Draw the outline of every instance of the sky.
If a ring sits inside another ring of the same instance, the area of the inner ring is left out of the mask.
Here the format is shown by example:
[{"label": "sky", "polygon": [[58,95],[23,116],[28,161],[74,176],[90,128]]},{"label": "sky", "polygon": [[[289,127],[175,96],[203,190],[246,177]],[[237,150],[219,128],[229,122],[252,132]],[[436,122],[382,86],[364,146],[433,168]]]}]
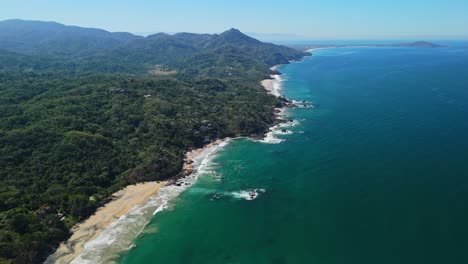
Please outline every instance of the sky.
[{"label": "sky", "polygon": [[280,34],[284,37],[313,39],[468,39],[468,0],[305,0],[135,0],[0,0],[0,20],[16,18],[30,20],[54,21],[69,25],[100,28],[112,31],[123,31],[135,33],[175,32],[218,33],[235,27],[242,31],[263,34]]}]

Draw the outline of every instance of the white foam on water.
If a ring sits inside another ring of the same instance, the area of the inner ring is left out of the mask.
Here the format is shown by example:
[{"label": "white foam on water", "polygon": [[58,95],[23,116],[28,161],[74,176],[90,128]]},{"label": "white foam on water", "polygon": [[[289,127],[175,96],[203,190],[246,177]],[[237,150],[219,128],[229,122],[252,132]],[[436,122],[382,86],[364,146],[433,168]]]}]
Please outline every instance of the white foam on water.
[{"label": "white foam on water", "polygon": [[88,264],[115,263],[115,259],[118,253],[128,250],[131,246],[134,239],[141,233],[152,217],[170,207],[170,201],[177,197],[190,186],[194,184],[201,174],[203,174],[210,169],[211,161],[215,153],[228,144],[227,140],[204,151],[193,160],[194,172],[190,175],[177,181],[177,185],[171,185],[161,188],[155,196],[150,198],[147,203],[134,208],[127,214],[121,217],[110,225],[95,239],[85,244],[83,252],[70,263],[75,264]]},{"label": "white foam on water", "polygon": [[293,134],[293,131],[289,130],[276,130],[274,131],[276,135],[289,135]]},{"label": "white foam on water", "polygon": [[267,132],[264,138],[260,140],[253,140],[255,141],[268,144],[278,144],[284,141],[286,140],[284,139],[276,137],[276,135],[289,135],[293,134],[293,131],[284,128],[297,126],[301,123],[297,120],[293,120],[291,121],[287,121],[271,127],[269,132]]},{"label": "white foam on water", "polygon": [[160,212],[168,208],[168,201],[164,201],[163,204],[158,207],[153,213],[153,215],[155,215]]},{"label": "white foam on water", "polygon": [[232,192],[231,191],[230,196],[234,197],[236,199],[247,200],[249,201],[257,199],[260,193],[264,193],[267,191],[264,189],[251,189],[247,190],[244,190]]},{"label": "white foam on water", "polygon": [[[270,75],[271,81],[271,86],[272,87],[268,88],[269,92],[270,93],[276,97],[278,97],[282,96],[281,92],[283,88],[283,82],[285,79],[284,75],[276,74],[274,75]],[[273,69],[275,68],[270,68]]]},{"label": "white foam on water", "polygon": [[314,107],[309,101],[303,100],[291,100],[291,101],[294,106],[294,107],[299,108],[314,108]]},{"label": "white foam on water", "polygon": [[275,137],[275,131],[271,131],[267,133],[263,139],[257,141],[259,142],[269,144],[278,144],[284,141],[284,139],[282,139]]},{"label": "white foam on water", "polygon": [[272,90],[272,94],[277,97],[280,97],[281,95],[280,91],[283,89],[283,85],[282,84],[284,79],[283,79],[281,75],[271,75],[271,76],[274,80],[273,79]]},{"label": "white foam on water", "polygon": [[291,100],[293,104],[304,103],[308,103],[308,101],[304,100],[293,100],[295,99]]},{"label": "white foam on water", "polygon": [[275,128],[281,128],[294,127],[299,125],[300,123],[300,121],[298,120],[292,120],[290,121],[284,122],[279,124],[274,127]]}]

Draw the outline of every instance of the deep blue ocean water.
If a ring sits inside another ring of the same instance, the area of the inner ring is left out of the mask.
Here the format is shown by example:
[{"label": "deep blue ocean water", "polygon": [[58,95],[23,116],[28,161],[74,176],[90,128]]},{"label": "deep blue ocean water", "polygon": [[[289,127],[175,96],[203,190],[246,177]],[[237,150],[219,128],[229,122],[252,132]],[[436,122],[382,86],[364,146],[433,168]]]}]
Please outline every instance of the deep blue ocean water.
[{"label": "deep blue ocean water", "polygon": [[[197,183],[172,202],[170,208],[156,215],[134,243],[136,247],[120,256],[120,263],[315,263],[319,264],[368,263],[468,263],[468,46],[457,45],[447,48],[430,49],[416,48],[348,48],[315,50],[312,57],[278,68],[283,74],[283,92],[288,98],[309,101],[315,105],[314,109],[289,109],[289,116],[301,123],[289,129],[293,134],[277,136],[286,140],[278,144],[269,144],[242,139],[233,141],[213,158],[210,171],[201,177]],[[251,189],[258,189],[258,198],[247,201]]]}]

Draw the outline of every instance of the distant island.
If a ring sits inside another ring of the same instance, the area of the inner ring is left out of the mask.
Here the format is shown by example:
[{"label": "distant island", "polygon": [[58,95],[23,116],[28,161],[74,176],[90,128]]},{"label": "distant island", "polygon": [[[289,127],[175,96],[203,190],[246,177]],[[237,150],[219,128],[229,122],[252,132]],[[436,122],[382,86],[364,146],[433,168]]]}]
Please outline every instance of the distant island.
[{"label": "distant island", "polygon": [[383,46],[400,47],[415,47],[430,48],[434,48],[447,47],[447,45],[441,45],[429,42],[423,41],[418,41],[416,42],[399,44],[381,45],[375,45],[378,46]]},{"label": "distant island", "polygon": [[429,42],[425,41],[418,41],[416,42],[405,43],[383,44],[354,44],[332,45],[316,45],[312,44],[306,45],[300,44],[302,45],[287,45],[290,47],[299,50],[307,50],[319,48],[335,48],[358,47],[404,47],[427,48],[436,48],[449,47],[446,45],[442,45]]}]

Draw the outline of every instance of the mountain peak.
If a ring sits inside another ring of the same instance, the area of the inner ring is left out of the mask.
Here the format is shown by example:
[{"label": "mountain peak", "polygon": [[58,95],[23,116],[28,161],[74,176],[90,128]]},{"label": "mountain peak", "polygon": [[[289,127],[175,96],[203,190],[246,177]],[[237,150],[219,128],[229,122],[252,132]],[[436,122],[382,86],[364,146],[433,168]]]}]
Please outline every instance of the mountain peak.
[{"label": "mountain peak", "polygon": [[235,28],[232,28],[220,34],[221,35],[239,35],[237,36],[246,35],[244,34],[239,30]]},{"label": "mountain peak", "polygon": [[247,43],[258,43],[259,41],[243,33],[239,30],[234,28],[232,28],[228,30],[219,35],[219,38],[231,43],[231,44],[240,43],[238,42]]},{"label": "mountain peak", "polygon": [[228,30],[227,29],[226,33],[242,33],[239,29],[233,28],[232,28]]}]

